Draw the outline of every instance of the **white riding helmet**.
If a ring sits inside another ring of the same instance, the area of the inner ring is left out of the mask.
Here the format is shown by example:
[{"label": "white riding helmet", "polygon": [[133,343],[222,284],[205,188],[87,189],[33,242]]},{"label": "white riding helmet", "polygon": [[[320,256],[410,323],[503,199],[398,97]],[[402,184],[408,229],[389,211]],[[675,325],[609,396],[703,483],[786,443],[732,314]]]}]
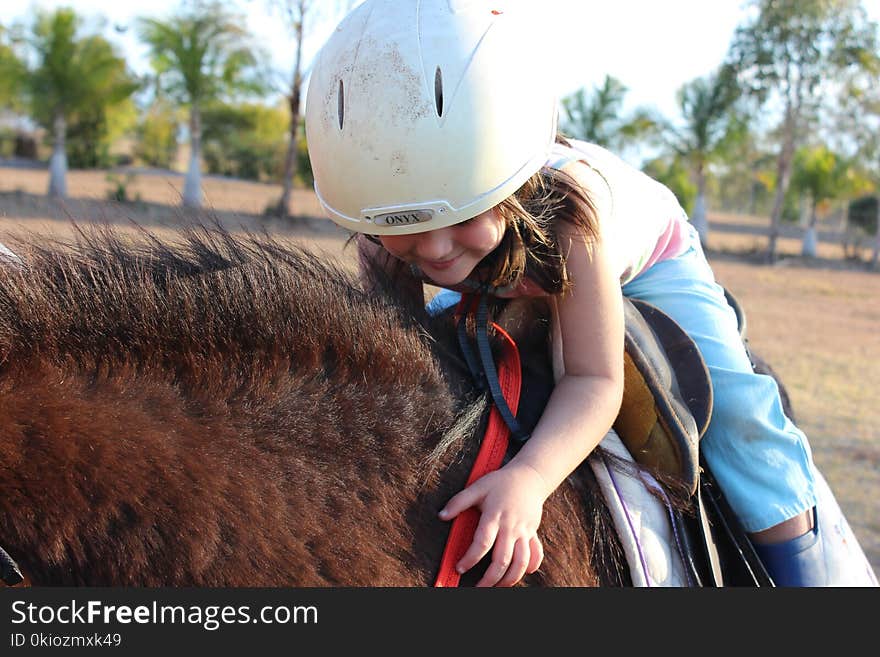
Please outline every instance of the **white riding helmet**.
[{"label": "white riding helmet", "polygon": [[316,58],[307,93],[305,124],[316,194],[332,220],[351,231],[374,234],[407,234],[436,229],[465,221],[497,205],[524,184],[546,161],[556,136],[557,99],[542,64],[544,51],[522,0],[368,0],[343,19]]}]

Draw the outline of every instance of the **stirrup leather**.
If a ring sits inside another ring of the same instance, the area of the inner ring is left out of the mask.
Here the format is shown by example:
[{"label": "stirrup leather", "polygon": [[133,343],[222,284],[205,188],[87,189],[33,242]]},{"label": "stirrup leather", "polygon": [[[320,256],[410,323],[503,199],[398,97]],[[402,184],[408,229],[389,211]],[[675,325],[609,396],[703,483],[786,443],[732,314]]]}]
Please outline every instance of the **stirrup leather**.
[{"label": "stirrup leather", "polygon": [[624,382],[623,404],[613,427],[637,463],[681,480],[691,493],[696,492],[699,480],[699,463],[698,444],[708,425],[712,407],[712,389],[708,370],[695,343],[674,320],[654,306],[643,301],[624,298],[625,331]]}]

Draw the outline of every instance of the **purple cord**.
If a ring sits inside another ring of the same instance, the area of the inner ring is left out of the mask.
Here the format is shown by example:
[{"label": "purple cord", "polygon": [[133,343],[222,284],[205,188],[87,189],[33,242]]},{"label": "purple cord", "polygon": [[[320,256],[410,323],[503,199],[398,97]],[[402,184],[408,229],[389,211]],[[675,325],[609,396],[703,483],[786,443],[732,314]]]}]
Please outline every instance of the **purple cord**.
[{"label": "purple cord", "polygon": [[[608,464],[607,458],[602,453],[602,459],[611,480],[612,485],[622,503],[627,522],[629,525],[632,536],[637,537],[634,526],[632,521],[624,499],[615,479],[612,468]],[[653,581],[649,573],[647,564],[643,555],[640,543],[636,539],[638,556],[643,568],[646,580],[649,584]]]}]

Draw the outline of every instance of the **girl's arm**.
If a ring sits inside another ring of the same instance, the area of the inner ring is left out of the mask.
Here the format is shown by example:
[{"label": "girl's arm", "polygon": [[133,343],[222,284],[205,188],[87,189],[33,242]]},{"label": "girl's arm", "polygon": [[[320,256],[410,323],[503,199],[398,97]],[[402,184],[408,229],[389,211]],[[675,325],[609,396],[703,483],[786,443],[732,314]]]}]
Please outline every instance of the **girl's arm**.
[{"label": "girl's arm", "polygon": [[492,549],[492,562],[478,585],[513,585],[525,574],[537,570],[543,558],[542,547],[537,535],[544,501],[599,443],[613,424],[621,404],[623,384],[624,325],[620,285],[608,263],[606,249],[600,237],[588,250],[582,237],[571,233],[559,237],[562,247],[568,251],[567,262],[573,286],[571,291],[558,299],[558,319],[561,332],[565,373],[557,383],[542,416],[529,439],[514,458],[502,468],[483,477],[452,498],[441,513],[441,518],[450,519],[469,507],[479,507],[481,515],[474,541],[458,564],[460,573],[470,569]]},{"label": "girl's arm", "polygon": [[562,341],[564,371],[533,434],[537,441],[529,440],[512,462],[519,461],[532,467],[540,473],[552,491],[577,467],[605,436],[616,418],[622,400],[623,384],[624,323],[622,297],[619,281],[612,272],[604,246],[600,241],[589,251],[579,236],[564,236],[570,250],[567,260],[574,288],[557,301],[558,318]]}]

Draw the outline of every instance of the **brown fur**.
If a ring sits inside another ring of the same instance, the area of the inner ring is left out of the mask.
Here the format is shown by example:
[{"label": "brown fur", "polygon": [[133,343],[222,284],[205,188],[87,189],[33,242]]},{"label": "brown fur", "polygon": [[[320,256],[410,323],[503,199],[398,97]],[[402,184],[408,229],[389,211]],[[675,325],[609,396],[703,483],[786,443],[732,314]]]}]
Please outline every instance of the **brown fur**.
[{"label": "brown fur", "polygon": [[[41,246],[35,240],[14,243],[28,266],[0,268],[0,541],[34,585],[205,586],[424,586],[433,583],[448,527],[435,514],[464,483],[480,438],[487,400],[472,390],[455,351],[451,320],[430,320],[417,308],[363,293],[350,275],[297,248],[283,246],[266,236],[235,237],[214,227],[189,231],[182,245],[164,244],[149,236],[130,245],[108,231],[84,235],[77,245]],[[606,512],[597,501],[589,468],[584,464],[547,502],[541,531],[546,553],[544,565],[528,582],[539,585],[594,585],[627,583]]]}]

